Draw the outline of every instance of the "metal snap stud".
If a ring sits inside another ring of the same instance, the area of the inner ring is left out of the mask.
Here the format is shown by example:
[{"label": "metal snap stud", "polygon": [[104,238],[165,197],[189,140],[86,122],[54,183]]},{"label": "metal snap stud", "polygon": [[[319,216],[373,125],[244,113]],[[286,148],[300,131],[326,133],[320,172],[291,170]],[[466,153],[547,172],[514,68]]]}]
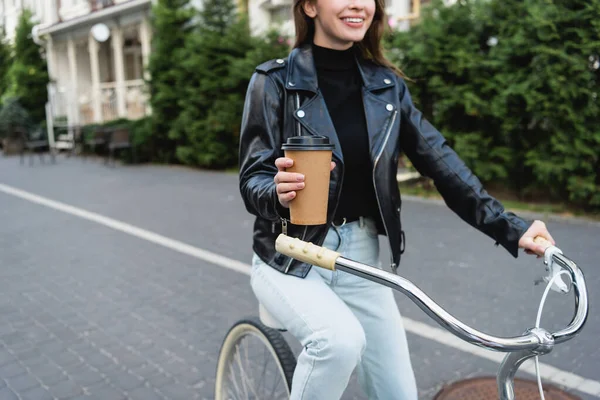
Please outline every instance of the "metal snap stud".
[{"label": "metal snap stud", "polygon": [[387,103],[386,108],[388,111],[393,111],[394,108],[392,104],[388,104]]},{"label": "metal snap stud", "polygon": [[391,80],[389,79],[384,79],[384,83],[387,84],[391,84]]},{"label": "metal snap stud", "polygon": [[278,59],[275,61],[279,64],[283,64],[284,62],[284,60],[282,59]]},{"label": "metal snap stud", "polygon": [[305,112],[303,110],[299,110],[297,113],[297,115],[299,118],[303,118],[305,116]]}]

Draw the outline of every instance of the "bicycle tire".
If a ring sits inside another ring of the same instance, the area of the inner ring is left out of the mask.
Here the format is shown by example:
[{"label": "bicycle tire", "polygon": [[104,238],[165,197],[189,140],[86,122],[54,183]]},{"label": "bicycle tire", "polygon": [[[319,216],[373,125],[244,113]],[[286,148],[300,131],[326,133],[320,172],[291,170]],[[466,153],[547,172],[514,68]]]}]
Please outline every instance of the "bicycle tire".
[{"label": "bicycle tire", "polygon": [[225,388],[224,383],[226,376],[226,369],[235,351],[237,343],[248,334],[258,337],[268,350],[275,361],[281,375],[285,380],[288,397],[291,390],[292,380],[296,364],[296,358],[288,344],[283,336],[279,331],[266,326],[256,317],[248,317],[238,321],[230,328],[225,337],[220,348],[216,371],[215,396],[215,400],[228,400],[224,395]]}]

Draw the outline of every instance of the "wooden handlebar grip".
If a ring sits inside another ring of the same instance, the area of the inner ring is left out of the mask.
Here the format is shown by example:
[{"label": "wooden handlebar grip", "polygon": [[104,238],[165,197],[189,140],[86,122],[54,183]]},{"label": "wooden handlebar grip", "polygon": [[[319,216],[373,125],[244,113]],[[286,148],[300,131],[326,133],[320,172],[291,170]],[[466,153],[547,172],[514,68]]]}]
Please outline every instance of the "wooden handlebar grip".
[{"label": "wooden handlebar grip", "polygon": [[323,268],[331,270],[335,270],[335,263],[340,254],[332,250],[303,241],[297,238],[293,238],[283,234],[280,234],[276,240],[275,246],[277,251],[285,255],[304,262]]},{"label": "wooden handlebar grip", "polygon": [[534,238],[534,243],[538,244],[544,247],[544,251],[545,250],[548,248],[553,246],[553,244],[546,239],[540,236],[538,236]]}]

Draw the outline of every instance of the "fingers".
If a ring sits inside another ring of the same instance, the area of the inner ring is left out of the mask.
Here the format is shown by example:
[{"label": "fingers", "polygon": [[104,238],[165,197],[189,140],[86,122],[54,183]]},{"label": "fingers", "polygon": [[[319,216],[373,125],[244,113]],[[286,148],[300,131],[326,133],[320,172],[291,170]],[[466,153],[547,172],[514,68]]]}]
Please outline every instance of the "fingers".
[{"label": "fingers", "polygon": [[292,166],[293,164],[293,160],[289,158],[284,157],[280,157],[275,160],[275,164],[279,171],[282,171]]},{"label": "fingers", "polygon": [[278,184],[284,183],[299,182],[303,182],[304,180],[304,175],[299,173],[295,173],[287,172],[279,171],[274,178],[275,183]]},{"label": "fingers", "polygon": [[281,183],[277,184],[276,189],[277,193],[281,195],[286,193],[295,191],[296,190],[300,190],[304,188],[305,184],[304,182],[297,182],[295,183]]},{"label": "fingers", "polygon": [[[535,254],[539,256],[543,256],[547,248],[557,244],[548,231],[544,222],[537,220],[533,222],[533,223],[525,233],[519,242],[519,246],[525,249],[526,254]],[[544,240],[539,240],[539,238],[546,239]]]},{"label": "fingers", "polygon": [[289,206],[289,202],[295,198],[296,197],[296,193],[295,191],[291,191],[286,193],[280,194],[278,194],[278,197],[280,202],[284,207],[288,207]]},{"label": "fingers", "polygon": [[[302,190],[305,186],[304,179],[304,175],[299,173],[288,172],[285,170],[293,165],[293,160],[285,157],[280,157],[275,160],[275,164],[278,169],[278,173],[274,176],[274,181],[276,185],[276,191],[280,203],[285,207],[289,207],[289,202],[297,196],[297,190]],[[332,170],[336,167],[336,163],[332,161],[331,163],[330,170]]]}]

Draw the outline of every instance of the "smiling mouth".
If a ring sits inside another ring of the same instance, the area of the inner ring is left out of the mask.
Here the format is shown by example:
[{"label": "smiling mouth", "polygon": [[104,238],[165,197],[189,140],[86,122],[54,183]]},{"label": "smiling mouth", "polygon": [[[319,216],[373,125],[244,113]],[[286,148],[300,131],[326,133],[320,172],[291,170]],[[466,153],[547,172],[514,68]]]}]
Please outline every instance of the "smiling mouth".
[{"label": "smiling mouth", "polygon": [[342,20],[345,22],[350,23],[357,24],[362,23],[364,22],[364,18],[343,18]]}]

